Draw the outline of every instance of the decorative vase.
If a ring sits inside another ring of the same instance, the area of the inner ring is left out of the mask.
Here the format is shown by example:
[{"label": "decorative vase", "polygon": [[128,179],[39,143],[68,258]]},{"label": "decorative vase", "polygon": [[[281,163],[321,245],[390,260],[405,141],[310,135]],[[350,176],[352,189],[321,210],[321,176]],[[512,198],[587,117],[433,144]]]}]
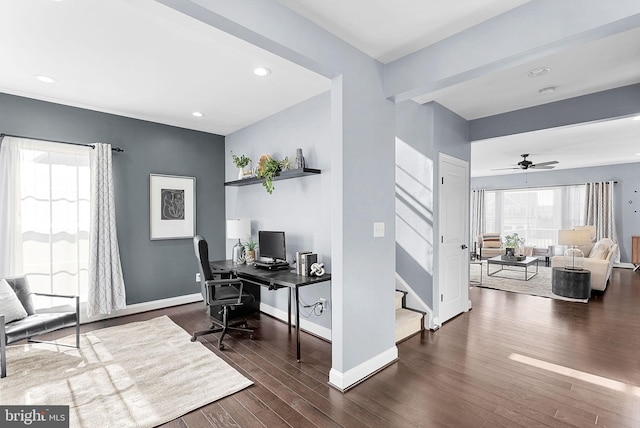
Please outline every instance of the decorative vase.
[{"label": "decorative vase", "polygon": [[244,169],[242,168],[238,168],[238,177],[236,178],[241,179],[245,178],[244,177]]},{"label": "decorative vase", "polygon": [[296,154],[295,165],[296,169],[301,169],[305,167],[305,161],[304,157],[302,153],[302,149],[298,148],[297,150],[296,148]]},{"label": "decorative vase", "polygon": [[255,262],[256,258],[256,254],[255,250],[246,250],[245,255],[245,260],[248,265],[252,265]]}]

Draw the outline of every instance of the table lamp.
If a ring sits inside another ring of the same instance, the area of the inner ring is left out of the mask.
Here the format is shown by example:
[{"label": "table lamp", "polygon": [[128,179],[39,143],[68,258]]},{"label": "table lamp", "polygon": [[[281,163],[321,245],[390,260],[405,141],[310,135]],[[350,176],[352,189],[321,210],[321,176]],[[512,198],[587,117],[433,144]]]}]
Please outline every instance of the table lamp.
[{"label": "table lamp", "polygon": [[238,242],[234,246],[232,252],[232,261],[237,262],[244,252],[244,246],[241,241],[241,239],[248,239],[251,235],[251,223],[249,219],[234,219],[232,220],[227,220],[226,224],[227,234],[227,239],[238,239]]},{"label": "table lamp", "polygon": [[564,259],[565,269],[576,270],[582,270],[584,265],[584,254],[582,250],[576,247],[580,245],[589,245],[591,242],[591,235],[590,231],[585,229],[579,230],[574,229],[570,230],[558,230],[558,244],[568,246],[568,247],[564,254]]}]

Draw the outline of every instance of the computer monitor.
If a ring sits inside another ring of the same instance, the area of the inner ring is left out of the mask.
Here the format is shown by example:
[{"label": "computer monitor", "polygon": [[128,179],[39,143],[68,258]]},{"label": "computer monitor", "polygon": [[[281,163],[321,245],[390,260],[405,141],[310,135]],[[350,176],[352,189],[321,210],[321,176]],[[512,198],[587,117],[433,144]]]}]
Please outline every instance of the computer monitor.
[{"label": "computer monitor", "polygon": [[258,241],[260,257],[272,259],[274,263],[279,260],[286,261],[286,256],[285,233],[282,231],[258,231]]}]

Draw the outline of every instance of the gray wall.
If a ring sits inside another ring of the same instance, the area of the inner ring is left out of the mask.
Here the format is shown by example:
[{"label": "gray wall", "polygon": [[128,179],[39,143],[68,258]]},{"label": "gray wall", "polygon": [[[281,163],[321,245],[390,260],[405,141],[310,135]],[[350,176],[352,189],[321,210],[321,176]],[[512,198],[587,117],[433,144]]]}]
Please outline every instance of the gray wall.
[{"label": "gray wall", "polygon": [[479,177],[471,179],[472,189],[501,189],[576,184],[580,184],[588,182],[616,181],[615,190],[616,225],[620,247],[621,262],[631,262],[631,237],[640,234],[640,163],[622,164],[585,168],[530,172],[526,174],[526,182],[524,173],[489,177]]},{"label": "gray wall", "polygon": [[[266,153],[279,160],[287,157],[294,162],[297,148],[301,148],[308,167],[322,170],[321,175],[304,177],[274,182],[275,188],[270,196],[261,184],[241,187],[226,187],[227,218],[249,218],[252,222],[252,237],[257,241],[258,230],[285,230],[288,262],[295,260],[295,251],[311,251],[318,254],[319,262],[324,263],[327,270],[331,272],[331,248],[330,187],[332,176],[330,147],[328,143],[331,129],[331,93],[327,92],[227,136],[225,153],[227,181],[237,179],[237,170],[231,159],[230,150],[239,155],[244,154],[251,158],[255,167],[260,155]],[[301,288],[300,295],[302,303],[311,304],[321,297],[329,301],[329,311],[318,316],[312,315],[307,320],[330,329],[331,325],[331,292],[330,281]],[[274,291],[262,290],[261,295],[262,302],[287,312],[287,294],[285,290]],[[234,242],[229,240],[227,244],[227,254],[231,252]],[[308,314],[309,310],[302,309],[301,313]]]},{"label": "gray wall", "polygon": [[149,174],[153,173],[196,177],[197,231],[209,239],[211,259],[225,258],[224,221],[224,137],[216,135],[45,102],[0,93],[0,133],[12,134],[47,140],[56,140],[80,143],[107,142],[124,149],[124,153],[113,153],[113,160],[118,236],[128,304],[144,302],[200,292],[194,278],[197,268],[191,239],[150,241],[149,236]]}]

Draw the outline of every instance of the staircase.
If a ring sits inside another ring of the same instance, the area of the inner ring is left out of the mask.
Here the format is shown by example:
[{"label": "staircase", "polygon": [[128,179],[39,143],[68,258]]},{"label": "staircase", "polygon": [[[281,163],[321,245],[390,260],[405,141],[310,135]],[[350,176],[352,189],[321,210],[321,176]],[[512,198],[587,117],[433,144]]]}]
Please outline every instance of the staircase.
[{"label": "staircase", "polygon": [[406,308],[406,292],[397,290],[396,291],[396,343],[400,342],[423,330],[424,330],[424,313],[412,309]]}]

